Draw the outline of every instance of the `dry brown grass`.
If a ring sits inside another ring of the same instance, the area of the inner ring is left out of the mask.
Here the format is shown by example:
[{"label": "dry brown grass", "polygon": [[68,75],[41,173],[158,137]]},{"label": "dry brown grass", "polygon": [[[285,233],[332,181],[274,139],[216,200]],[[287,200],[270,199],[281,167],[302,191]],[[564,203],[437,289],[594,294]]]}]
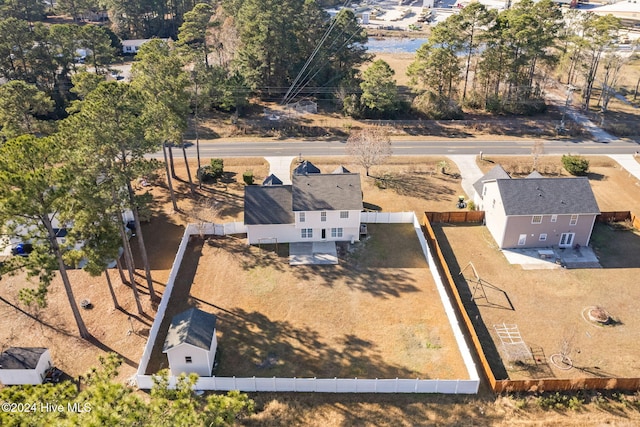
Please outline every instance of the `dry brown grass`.
[{"label": "dry brown grass", "polygon": [[[293,377],[438,378],[467,378],[467,374],[434,284],[411,224],[375,225],[369,227],[370,237],[342,254],[338,266],[288,266],[287,245],[265,248],[248,247],[243,239],[227,238],[193,239],[188,251],[188,257],[179,274],[172,297],[169,316],[193,305],[217,315],[219,319],[217,326],[221,358],[218,375],[225,376]],[[161,347],[157,345],[149,373],[166,365],[166,357],[160,353]],[[167,330],[163,328],[157,342],[162,343]]]}]

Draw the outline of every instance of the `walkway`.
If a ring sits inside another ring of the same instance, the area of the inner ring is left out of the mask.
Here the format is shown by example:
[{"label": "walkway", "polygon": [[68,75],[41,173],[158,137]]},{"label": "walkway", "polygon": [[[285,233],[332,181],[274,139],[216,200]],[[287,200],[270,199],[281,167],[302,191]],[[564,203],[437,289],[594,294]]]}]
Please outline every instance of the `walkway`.
[{"label": "walkway", "polygon": [[477,180],[481,178],[484,174],[478,166],[476,162],[476,155],[449,155],[448,157],[456,164],[460,172],[462,179],[462,186],[467,196],[467,200],[472,200],[474,192],[473,185]]},{"label": "walkway", "polygon": [[279,156],[275,157],[264,157],[269,163],[269,173],[274,175],[282,181],[284,185],[291,185],[291,165],[292,161],[297,157],[294,156]]},{"label": "walkway", "polygon": [[640,180],[640,163],[635,159],[633,155],[607,155],[614,160],[619,164],[628,172],[633,175],[636,179]]},{"label": "walkway", "polygon": [[587,117],[572,106],[567,107],[565,106],[566,100],[560,96],[553,93],[547,93],[547,97],[557,105],[561,110],[566,111],[567,116],[579,125],[584,128],[584,130],[590,133],[597,142],[606,143],[618,141],[618,138],[605,131],[596,125]]}]

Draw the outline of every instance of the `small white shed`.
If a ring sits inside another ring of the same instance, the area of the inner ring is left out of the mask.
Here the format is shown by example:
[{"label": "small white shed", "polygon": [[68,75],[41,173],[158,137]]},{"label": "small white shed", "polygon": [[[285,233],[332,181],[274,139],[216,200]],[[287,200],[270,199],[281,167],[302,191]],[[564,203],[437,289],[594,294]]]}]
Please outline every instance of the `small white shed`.
[{"label": "small white shed", "polygon": [[164,345],[163,352],[167,354],[171,375],[177,376],[183,373],[195,373],[201,376],[211,376],[217,346],[217,342],[215,330],[217,317],[194,307],[173,317]]},{"label": "small white shed", "polygon": [[47,370],[53,366],[49,350],[45,348],[21,347],[11,347],[0,354],[0,382],[6,385],[42,384]]}]

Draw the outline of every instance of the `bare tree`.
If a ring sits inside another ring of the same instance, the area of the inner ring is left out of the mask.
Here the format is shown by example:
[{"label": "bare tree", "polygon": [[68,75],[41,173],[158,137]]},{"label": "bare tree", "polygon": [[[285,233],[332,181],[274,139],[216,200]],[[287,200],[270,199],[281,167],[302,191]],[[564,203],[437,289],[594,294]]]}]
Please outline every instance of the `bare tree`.
[{"label": "bare tree", "polygon": [[369,175],[369,171],[371,167],[383,163],[392,153],[391,146],[391,142],[387,132],[382,127],[372,127],[353,132],[348,139],[346,145],[346,151],[348,155],[352,156],[354,162],[365,168],[367,177]]}]

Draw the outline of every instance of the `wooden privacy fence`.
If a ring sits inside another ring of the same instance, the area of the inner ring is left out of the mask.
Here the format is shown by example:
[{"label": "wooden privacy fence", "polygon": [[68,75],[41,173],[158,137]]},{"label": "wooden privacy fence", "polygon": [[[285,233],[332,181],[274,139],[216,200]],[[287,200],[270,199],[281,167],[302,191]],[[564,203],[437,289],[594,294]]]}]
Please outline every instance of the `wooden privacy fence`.
[{"label": "wooden privacy fence", "polygon": [[460,211],[440,212],[425,212],[425,216],[429,219],[430,223],[461,223],[465,222],[474,223],[481,223],[484,219],[484,211],[464,211]]},{"label": "wooden privacy fence", "polygon": [[[587,389],[600,390],[615,390],[636,391],[640,390],[640,378],[593,378],[559,379],[555,378],[520,380],[496,380],[479,338],[465,308],[448,266],[431,225],[430,217],[436,217],[440,213],[426,212],[424,216],[423,230],[427,241],[433,254],[435,263],[443,278],[443,282],[456,304],[460,315],[466,328],[469,337],[476,351],[483,372],[492,390],[497,393],[506,392],[532,392],[555,391],[566,391]],[[640,219],[629,212],[604,212],[604,217],[631,219],[635,227],[640,228],[635,224],[640,223]],[[629,218],[624,218],[626,213]]]},{"label": "wooden privacy fence", "polygon": [[630,221],[635,229],[640,229],[640,217],[638,217],[633,213],[629,211],[615,211],[613,212],[602,212],[596,217],[596,221],[601,222],[615,222]]}]

